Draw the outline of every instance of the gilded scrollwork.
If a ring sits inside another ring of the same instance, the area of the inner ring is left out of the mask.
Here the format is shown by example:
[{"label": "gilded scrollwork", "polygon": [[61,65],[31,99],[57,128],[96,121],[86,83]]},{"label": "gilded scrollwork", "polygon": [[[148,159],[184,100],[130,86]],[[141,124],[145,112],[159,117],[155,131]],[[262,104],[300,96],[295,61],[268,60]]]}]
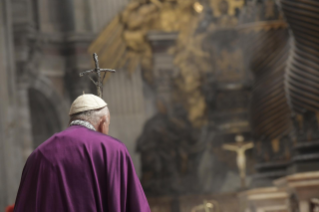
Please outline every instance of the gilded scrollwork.
[{"label": "gilded scrollwork", "polygon": [[[199,127],[206,123],[205,116],[206,107],[205,98],[202,92],[201,84],[205,73],[214,69],[214,65],[209,62],[213,56],[210,53],[205,51],[205,40],[210,33],[222,28],[234,27],[238,23],[236,15],[244,4],[243,0],[238,1],[214,0],[207,1],[185,0],[137,0],[130,3],[100,34],[90,47],[89,52],[96,52],[100,55],[101,66],[106,65],[111,68],[118,68],[125,67],[129,72],[133,72],[140,63],[142,67],[144,78],[149,82],[153,82],[152,70],[152,50],[145,36],[152,31],[179,32],[179,34],[176,46],[169,51],[175,56],[174,63],[179,69],[179,75],[175,79],[177,98],[174,99],[184,104],[188,112],[188,117],[195,127]],[[239,50],[231,52],[224,50],[218,62],[220,67],[229,66],[233,66],[232,64],[228,64],[224,57],[232,56],[240,64],[241,56]],[[200,31],[199,24],[206,22],[205,30]],[[224,72],[219,75],[225,75],[228,73]],[[208,11],[212,11],[208,16]],[[207,21],[207,17],[212,20]]]}]

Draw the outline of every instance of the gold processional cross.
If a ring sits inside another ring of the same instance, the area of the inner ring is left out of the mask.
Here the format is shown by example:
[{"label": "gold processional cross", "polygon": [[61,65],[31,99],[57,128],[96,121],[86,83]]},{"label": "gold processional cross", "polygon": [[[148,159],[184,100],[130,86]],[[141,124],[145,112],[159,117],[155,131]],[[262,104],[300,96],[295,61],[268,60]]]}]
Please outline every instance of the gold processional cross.
[{"label": "gold processional cross", "polygon": [[237,143],[233,144],[227,144],[223,145],[223,149],[236,152],[237,154],[237,165],[240,173],[241,181],[241,187],[244,188],[246,187],[246,158],[245,151],[254,147],[254,146],[253,142],[244,143],[244,137],[241,135],[237,135],[235,139]]},{"label": "gold processional cross", "polygon": [[[99,66],[98,56],[95,52],[93,55],[93,57],[95,64],[95,69],[88,70],[83,72],[79,74],[80,76],[80,77],[93,73],[97,75],[97,81],[94,81],[91,76],[89,76],[90,80],[96,85],[97,89],[97,94],[101,99],[103,95],[103,82],[105,78],[106,74],[106,72],[110,72],[115,73],[116,71],[112,69],[101,69]],[[101,77],[101,72],[104,72],[103,80]]]}]

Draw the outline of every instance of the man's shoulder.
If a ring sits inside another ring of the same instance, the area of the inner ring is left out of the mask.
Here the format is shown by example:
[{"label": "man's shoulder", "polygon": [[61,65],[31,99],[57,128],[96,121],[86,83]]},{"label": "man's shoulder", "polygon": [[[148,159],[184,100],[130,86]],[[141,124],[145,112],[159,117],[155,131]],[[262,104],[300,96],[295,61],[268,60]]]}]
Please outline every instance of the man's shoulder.
[{"label": "man's shoulder", "polygon": [[94,131],[91,130],[81,126],[72,126],[61,132],[55,134],[44,143],[57,142],[63,142],[62,145],[67,145],[67,143],[71,143],[75,145],[83,145],[96,146],[100,147],[101,144],[108,147],[112,148],[121,149],[126,149],[126,146],[119,140],[110,136]]},{"label": "man's shoulder", "polygon": [[114,137],[97,132],[91,131],[93,137],[94,136],[95,141],[91,140],[93,141],[92,144],[97,144],[98,146],[101,142],[102,143],[106,146],[118,149],[125,149],[126,151],[126,147],[124,143],[118,139],[114,138]]},{"label": "man's shoulder", "polygon": [[64,131],[57,133],[52,136],[32,152],[31,157],[44,158],[51,162],[68,156],[72,152],[81,152],[85,149],[94,152],[99,152],[103,149],[107,150],[111,150],[113,152],[121,152],[126,153],[128,152],[126,146],[119,140],[110,136],[97,132],[88,129],[83,127],[72,126]]}]

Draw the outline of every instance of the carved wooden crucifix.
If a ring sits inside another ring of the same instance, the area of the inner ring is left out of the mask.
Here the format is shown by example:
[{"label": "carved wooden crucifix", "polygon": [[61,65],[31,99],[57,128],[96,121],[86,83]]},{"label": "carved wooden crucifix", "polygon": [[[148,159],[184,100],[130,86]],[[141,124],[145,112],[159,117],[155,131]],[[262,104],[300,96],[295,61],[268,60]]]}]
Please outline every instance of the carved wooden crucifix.
[{"label": "carved wooden crucifix", "polygon": [[[95,69],[88,70],[80,73],[80,77],[93,73],[97,75],[97,81],[94,81],[91,76],[89,76],[90,80],[96,85],[97,89],[97,95],[102,98],[103,92],[103,82],[105,78],[106,74],[106,72],[110,72],[115,73],[116,71],[112,69],[101,69],[99,66],[98,56],[95,52],[93,55],[93,58],[95,62]],[[101,72],[105,72],[102,80],[101,73]]]}]

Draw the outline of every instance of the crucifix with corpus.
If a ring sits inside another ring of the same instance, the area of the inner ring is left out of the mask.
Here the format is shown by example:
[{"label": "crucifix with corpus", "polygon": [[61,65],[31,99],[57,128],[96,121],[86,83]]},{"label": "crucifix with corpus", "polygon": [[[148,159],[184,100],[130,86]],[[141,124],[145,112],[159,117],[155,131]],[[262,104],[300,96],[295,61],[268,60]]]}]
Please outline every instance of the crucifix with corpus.
[{"label": "crucifix with corpus", "polygon": [[[85,71],[80,73],[80,77],[93,73],[97,75],[97,81],[94,81],[92,77],[90,75],[89,77],[92,82],[96,85],[97,89],[97,94],[101,99],[103,95],[103,82],[105,78],[107,72],[115,73],[116,71],[112,69],[104,69],[99,67],[98,55],[95,53],[94,52],[93,57],[95,64],[95,68],[90,70]],[[104,72],[104,75],[102,79],[101,74],[101,73]]]},{"label": "crucifix with corpus", "polygon": [[246,156],[245,154],[246,150],[253,148],[254,146],[253,142],[249,142],[245,143],[244,141],[244,137],[242,135],[238,135],[235,137],[236,143],[234,144],[225,144],[223,145],[223,149],[236,152],[237,154],[237,158],[236,160],[240,175],[241,180],[241,184],[242,188],[245,188],[246,186]]}]

